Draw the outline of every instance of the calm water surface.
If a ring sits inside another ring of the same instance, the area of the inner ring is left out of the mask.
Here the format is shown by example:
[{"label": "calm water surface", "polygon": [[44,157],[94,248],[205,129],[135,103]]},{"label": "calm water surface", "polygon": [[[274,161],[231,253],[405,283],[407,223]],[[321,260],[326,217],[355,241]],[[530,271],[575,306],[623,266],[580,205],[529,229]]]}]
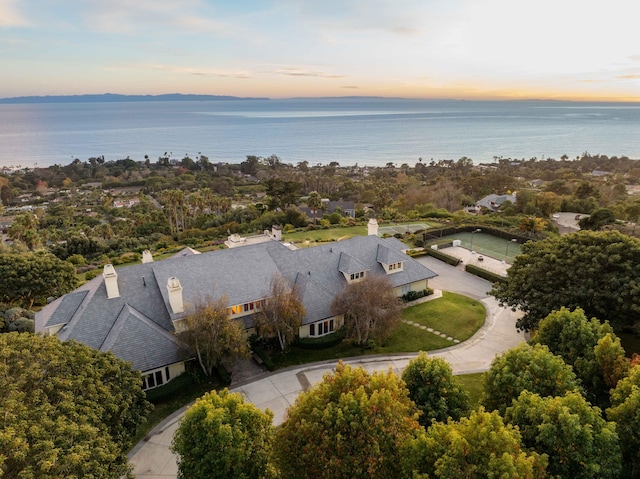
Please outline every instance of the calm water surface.
[{"label": "calm water surface", "polygon": [[312,164],[336,161],[343,165],[382,166],[389,162],[414,164],[420,157],[425,161],[468,157],[477,162],[487,162],[498,156],[514,158],[577,156],[584,152],[640,158],[640,103],[519,102],[381,99],[349,99],[232,100],[228,101],[24,104],[0,105],[0,165],[45,166],[68,163],[74,158],[84,159],[104,155],[107,160],[126,158],[142,161],[147,154],[153,162],[166,152],[179,159],[188,154],[194,157],[201,153],[216,161],[239,163],[248,155],[268,156],[274,154],[289,164],[307,160]]}]

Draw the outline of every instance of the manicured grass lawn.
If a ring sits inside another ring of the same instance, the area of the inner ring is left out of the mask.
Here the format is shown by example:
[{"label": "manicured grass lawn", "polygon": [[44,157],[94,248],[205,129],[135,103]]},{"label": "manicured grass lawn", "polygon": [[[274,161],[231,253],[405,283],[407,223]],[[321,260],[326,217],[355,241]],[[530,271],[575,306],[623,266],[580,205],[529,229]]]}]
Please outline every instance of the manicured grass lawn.
[{"label": "manicured grass lawn", "polygon": [[[278,368],[326,360],[334,360],[363,355],[386,354],[425,351],[431,351],[452,346],[454,343],[418,327],[402,322],[385,343],[368,349],[354,346],[347,340],[338,345],[327,349],[311,350],[293,346],[285,353],[273,357],[274,365]],[[436,329],[461,341],[468,339],[481,327],[484,322],[486,312],[483,305],[477,301],[455,293],[444,293],[443,297],[407,308],[403,312],[403,318]]]},{"label": "manicured grass lawn", "polygon": [[307,247],[307,240],[312,247],[315,243],[321,242],[336,241],[340,239],[347,239],[355,236],[367,234],[367,228],[364,224],[360,226],[344,227],[345,228],[340,227],[325,229],[315,229],[311,231],[301,231],[283,234],[283,240],[289,242],[294,243],[300,247]]},{"label": "manicured grass lawn", "polygon": [[471,408],[476,408],[480,405],[480,401],[482,396],[484,373],[475,373],[473,374],[459,375],[455,376],[463,388],[469,395]]},{"label": "manicured grass lawn", "polygon": [[461,341],[469,338],[482,326],[486,315],[486,311],[482,303],[462,295],[444,291],[443,297],[432,301],[407,308],[403,312],[403,319],[412,321],[439,331]]}]

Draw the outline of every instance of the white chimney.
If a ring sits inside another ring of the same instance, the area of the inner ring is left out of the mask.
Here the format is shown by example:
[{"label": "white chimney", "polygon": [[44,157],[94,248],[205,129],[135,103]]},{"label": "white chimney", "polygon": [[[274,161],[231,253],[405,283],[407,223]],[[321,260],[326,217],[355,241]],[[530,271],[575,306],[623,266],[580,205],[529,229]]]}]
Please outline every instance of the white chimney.
[{"label": "white chimney", "polygon": [[154,261],[151,253],[148,249],[146,250],[144,250],[142,254],[142,262],[143,264],[152,262]]},{"label": "white chimney", "polygon": [[108,299],[116,298],[120,296],[119,291],[117,280],[117,274],[112,264],[107,264],[104,266],[103,275]]},{"label": "white chimney", "polygon": [[175,314],[179,313],[184,312],[183,296],[182,293],[183,289],[178,278],[174,277],[170,277],[168,280],[167,287],[170,305],[173,313]]},{"label": "white chimney", "polygon": [[376,219],[375,218],[371,218],[368,223],[368,235],[378,235],[378,224]]},{"label": "white chimney", "polygon": [[278,225],[273,225],[272,228],[272,239],[276,240],[277,241],[282,241],[282,230],[280,226]]}]

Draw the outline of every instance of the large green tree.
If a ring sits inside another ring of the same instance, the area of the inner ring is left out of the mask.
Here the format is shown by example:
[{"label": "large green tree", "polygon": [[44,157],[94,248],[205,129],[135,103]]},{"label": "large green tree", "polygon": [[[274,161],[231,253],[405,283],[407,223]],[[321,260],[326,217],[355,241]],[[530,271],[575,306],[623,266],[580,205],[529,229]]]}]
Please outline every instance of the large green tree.
[{"label": "large green tree", "polygon": [[193,311],[184,321],[186,325],[186,330],[179,333],[178,337],[192,354],[197,358],[203,372],[207,376],[211,376],[223,359],[233,360],[239,358],[248,357],[249,353],[247,341],[240,321],[231,318],[228,310],[226,297],[215,299],[210,297],[198,301]]},{"label": "large green tree", "polygon": [[625,463],[631,465],[631,477],[635,479],[640,477],[640,366],[637,365],[630,370],[628,377],[620,380],[616,387],[611,392],[611,407],[607,411],[607,418],[617,423],[617,431],[620,437],[620,442],[622,446]]},{"label": "large green tree", "polygon": [[545,477],[546,458],[534,452],[528,452],[522,447],[520,434],[516,428],[504,422],[497,412],[486,412],[481,408],[458,422],[451,420],[447,423],[435,423],[424,433],[407,443],[403,456],[404,477],[418,479],[434,478],[443,479],[478,479],[493,478],[528,479]]},{"label": "large green tree", "polygon": [[[609,404],[609,390],[625,374],[624,365],[624,350],[615,336],[610,336],[607,344],[598,345],[604,337],[612,334],[612,328],[606,323],[600,323],[595,317],[588,321],[583,310],[579,308],[574,311],[570,311],[564,307],[558,311],[554,311],[541,321],[535,336],[529,343],[546,345],[552,353],[561,356],[565,362],[572,367],[584,390],[586,398],[593,404],[606,408]],[[600,361],[596,357],[596,349],[599,355]]]},{"label": "large green tree", "polygon": [[128,474],[129,468],[126,455],[137,427],[145,421],[150,407],[141,388],[141,374],[110,353],[103,353],[73,341],[61,343],[56,337],[44,337],[28,334],[9,333],[0,335],[0,453],[0,475],[9,478],[113,478]]},{"label": "large green tree", "polygon": [[399,323],[401,315],[402,306],[400,301],[395,295],[391,284],[386,276],[375,274],[367,275],[365,279],[346,285],[344,290],[336,297],[332,305],[332,311],[336,314],[343,314],[348,337],[358,345],[366,344],[370,340],[381,342],[385,340]]},{"label": "large green tree", "polygon": [[495,283],[491,293],[504,305],[520,309],[525,313],[517,322],[517,328],[525,330],[535,329],[540,321],[554,310],[558,310],[563,306],[572,310],[579,307],[583,309],[587,317],[596,317],[602,321],[608,321],[616,331],[635,325],[640,311],[640,240],[626,236],[616,231],[598,232],[585,231],[557,237],[552,237],[536,242],[529,242],[521,246],[522,254],[518,255],[507,273],[507,281]]},{"label": "large green tree", "polygon": [[451,367],[443,358],[428,357],[426,353],[420,353],[417,357],[411,360],[403,372],[402,377],[409,391],[409,397],[415,403],[422,413],[418,421],[427,428],[433,421],[445,421],[449,418],[456,420],[469,412],[469,398],[467,394],[453,375]]},{"label": "large green tree", "polygon": [[270,468],[268,463],[275,431],[272,423],[273,415],[270,411],[264,412],[245,400],[240,393],[231,393],[226,388],[219,393],[213,391],[202,396],[185,413],[173,438],[172,449],[178,456],[178,479],[225,479],[229,478],[246,479],[258,479],[266,477]]},{"label": "large green tree", "polygon": [[621,468],[621,454],[616,425],[603,419],[600,408],[592,406],[578,392],[568,393],[564,396],[543,398],[528,391],[523,391],[519,397],[505,412],[505,421],[519,428],[523,444],[531,451],[547,455],[549,459],[548,473],[556,477],[578,479],[617,478]]},{"label": "large green tree", "polygon": [[484,392],[483,403],[489,410],[499,410],[502,414],[520,394],[524,390],[536,393],[543,397],[563,395],[567,392],[580,390],[578,381],[571,367],[564,362],[561,357],[552,354],[546,346],[542,345],[531,346],[525,343],[508,351],[494,359],[484,378]]},{"label": "large green tree", "polygon": [[15,303],[29,310],[34,303],[43,304],[48,297],[58,297],[72,290],[77,286],[78,282],[73,265],[50,254],[42,253],[28,253],[20,254],[9,253],[0,255],[0,300],[7,303]]},{"label": "large green tree", "polygon": [[288,417],[278,431],[274,446],[275,460],[283,479],[359,479],[401,477],[401,450],[403,443],[416,434],[420,427],[416,419],[418,413],[401,379],[390,371],[385,373],[377,372],[370,375],[362,368],[355,368],[339,363],[334,374],[325,374],[322,382],[300,395],[288,412]]}]

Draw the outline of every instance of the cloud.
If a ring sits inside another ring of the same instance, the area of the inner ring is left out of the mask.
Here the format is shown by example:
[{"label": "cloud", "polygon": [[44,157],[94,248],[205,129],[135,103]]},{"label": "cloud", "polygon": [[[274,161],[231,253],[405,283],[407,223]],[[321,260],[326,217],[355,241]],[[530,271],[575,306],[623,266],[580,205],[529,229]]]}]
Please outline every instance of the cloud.
[{"label": "cloud", "polygon": [[309,70],[305,70],[297,68],[284,68],[273,72],[279,75],[299,77],[314,77],[335,79],[340,78],[346,78],[342,75],[332,75],[325,72],[319,71]]},{"label": "cloud", "polygon": [[3,0],[0,4],[0,27],[17,27],[30,26],[31,23],[20,11],[17,0]]},{"label": "cloud", "polygon": [[137,70],[145,70],[160,71],[169,73],[189,75],[193,76],[227,78],[246,79],[255,77],[253,73],[249,71],[230,71],[211,69],[206,69],[174,65],[162,64],[124,64],[122,65],[113,65],[102,68],[105,70],[117,72]]},{"label": "cloud", "polygon": [[626,74],[624,75],[620,75],[615,78],[624,79],[640,79],[640,74]]},{"label": "cloud", "polygon": [[164,33],[172,35],[176,33],[206,32],[215,33],[228,31],[228,26],[223,22],[215,19],[215,11],[199,0],[185,0],[178,2],[167,0],[137,0],[133,2],[126,0],[111,0],[109,1],[95,1],[83,3],[82,7],[86,9],[81,14],[87,24],[99,31],[103,32],[132,34],[142,30],[157,29],[157,33],[160,37]]},{"label": "cloud", "polygon": [[351,85],[346,85],[339,88],[348,89],[360,89],[360,87],[359,86]]}]

